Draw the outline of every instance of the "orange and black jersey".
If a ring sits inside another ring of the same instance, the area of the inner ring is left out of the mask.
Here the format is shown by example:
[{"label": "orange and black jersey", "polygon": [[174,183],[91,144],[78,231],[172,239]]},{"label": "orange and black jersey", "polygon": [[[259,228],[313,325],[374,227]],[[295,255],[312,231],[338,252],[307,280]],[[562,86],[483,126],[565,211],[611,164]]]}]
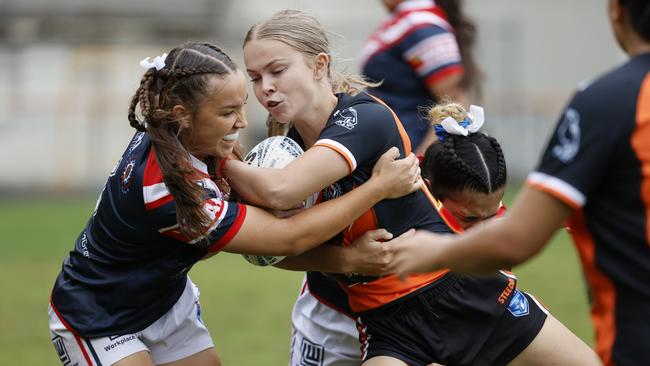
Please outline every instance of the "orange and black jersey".
[{"label": "orange and black jersey", "polygon": [[596,329],[597,351],[607,364],[647,365],[650,355],[650,348],[646,345],[650,337],[650,215],[650,53],[635,57],[620,67],[601,77],[577,93],[564,112],[537,170],[531,173],[527,180],[528,186],[547,192],[575,210],[568,224],[585,270],[592,298],[592,316]]},{"label": "orange and black jersey", "polygon": [[[344,94],[337,94],[338,103],[314,145],[329,148],[338,152],[349,164],[350,174],[324,189],[321,194],[321,200],[326,201],[337,197],[366,182],[372,174],[372,169],[377,160],[385,151],[394,146],[399,147],[401,158],[410,153],[410,142],[398,118],[391,109],[378,99],[362,92],[355,96]],[[335,240],[348,244],[366,231],[382,227],[397,236],[412,228],[429,230],[434,232],[449,233],[453,232],[435,210],[433,197],[424,189],[398,199],[381,201],[357,220]],[[380,278],[363,276],[357,274],[341,275],[334,275],[340,283],[344,284],[350,299],[350,305],[355,312],[374,308],[404,296],[431,283],[446,273],[446,270],[433,273],[410,276],[406,282],[401,282],[397,276],[388,276]],[[293,128],[288,135],[302,145],[302,139]],[[310,282],[310,289],[318,296],[318,292]]]}]

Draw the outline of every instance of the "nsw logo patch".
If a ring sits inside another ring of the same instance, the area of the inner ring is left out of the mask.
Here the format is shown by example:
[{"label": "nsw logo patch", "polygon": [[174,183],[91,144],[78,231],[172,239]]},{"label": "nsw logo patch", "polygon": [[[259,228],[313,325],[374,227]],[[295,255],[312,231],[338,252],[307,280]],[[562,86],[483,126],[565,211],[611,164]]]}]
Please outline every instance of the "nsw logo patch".
[{"label": "nsw logo patch", "polygon": [[519,290],[515,290],[515,291],[508,306],[508,309],[512,315],[516,317],[520,317],[525,316],[529,314],[529,303],[527,299],[524,294],[522,294]]}]

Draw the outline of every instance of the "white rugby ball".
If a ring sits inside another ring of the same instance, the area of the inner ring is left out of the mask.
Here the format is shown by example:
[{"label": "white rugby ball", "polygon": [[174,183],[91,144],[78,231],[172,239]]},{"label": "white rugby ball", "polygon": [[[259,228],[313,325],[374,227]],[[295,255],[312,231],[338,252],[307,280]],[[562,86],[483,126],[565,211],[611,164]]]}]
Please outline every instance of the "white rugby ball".
[{"label": "white rugby ball", "polygon": [[[251,150],[244,158],[245,162],[253,166],[268,168],[283,168],[304,152],[302,148],[293,139],[283,136],[274,136],[265,139],[255,146]],[[285,256],[267,256],[249,255],[241,254],[247,261],[255,265],[262,266],[267,266],[275,264],[283,260]],[[305,208],[313,206],[318,196],[318,191],[302,203]]]}]

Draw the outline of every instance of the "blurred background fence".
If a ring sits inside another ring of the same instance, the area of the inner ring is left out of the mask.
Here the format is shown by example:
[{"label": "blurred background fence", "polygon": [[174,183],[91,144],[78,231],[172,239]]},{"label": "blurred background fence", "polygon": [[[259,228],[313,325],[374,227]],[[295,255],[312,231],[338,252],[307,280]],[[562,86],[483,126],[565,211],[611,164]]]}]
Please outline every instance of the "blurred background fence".
[{"label": "blurred background fence", "polygon": [[[242,66],[241,45],[245,32],[255,22],[281,9],[297,8],[316,15],[330,31],[337,68],[357,73],[360,46],[385,13],[380,0],[332,0],[326,1],[266,0],[110,0],[0,0],[0,195],[37,192],[48,194],[98,190],[133,132],[125,116],[129,102],[143,72],[137,62],[144,57],[157,55],[186,40],[205,40],[219,44]],[[512,181],[517,182],[533,167],[556,117],[579,82],[595,75],[624,58],[615,44],[607,23],[605,0],[563,0],[467,0],[467,11],[479,27],[477,58],[485,75],[483,104],[486,109],[488,130],[502,141],[509,163]],[[264,114],[252,97],[248,107],[250,126],[243,139],[246,148],[264,136]]]},{"label": "blurred background fence", "polygon": [[[95,197],[133,132],[126,118],[129,102],[143,72],[137,62],[146,56],[156,56],[185,40],[203,40],[219,44],[242,66],[241,44],[246,31],[255,22],[285,8],[301,9],[317,16],[330,31],[337,69],[358,72],[358,54],[363,41],[386,14],[379,0],[312,0],[0,0],[0,233],[0,286],[3,296],[0,307],[0,365],[58,365],[47,331],[47,300],[61,263],[92,209]],[[487,129],[501,141],[508,160],[511,182],[506,201],[535,163],[555,120],[577,84],[624,60],[607,25],[606,0],[466,0],[468,14],[475,20],[479,31],[477,58],[485,75],[483,106],[487,115]],[[205,322],[213,333],[219,351],[226,365],[286,365],[290,331],[289,311],[300,285],[301,273],[249,266],[238,255],[219,255],[191,271],[193,280],[202,288]],[[590,344],[592,330],[588,322],[586,298],[577,259],[565,233],[560,233],[538,258],[516,269],[522,288],[533,290],[569,328]],[[243,143],[247,148],[264,136],[264,114],[250,91],[248,107],[249,127],[243,134]]]}]

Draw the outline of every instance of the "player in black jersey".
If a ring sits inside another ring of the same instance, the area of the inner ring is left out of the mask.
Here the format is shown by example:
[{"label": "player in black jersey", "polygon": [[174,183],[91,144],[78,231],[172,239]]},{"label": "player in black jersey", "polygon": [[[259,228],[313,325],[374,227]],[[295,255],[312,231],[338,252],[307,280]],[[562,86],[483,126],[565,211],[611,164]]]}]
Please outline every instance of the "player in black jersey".
[{"label": "player in black jersey", "polygon": [[244,111],[247,94],[246,82],[242,73],[225,53],[215,46],[204,43],[186,43],[152,60],[145,59],[140,64],[147,69],[133,98],[129,111],[129,121],[138,131],[109,177],[92,216],[65,261],[52,291],[49,312],[52,341],[63,364],[94,365],[153,365],[173,362],[177,365],[220,365],[210,335],[201,321],[197,290],[186,274],[196,262],[220,251],[265,255],[295,255],[315,246],[337,233],[374,204],[388,197],[397,197],[417,189],[418,168],[415,157],[393,162],[398,150],[393,148],[380,159],[369,182],[339,200],[307,210],[287,219],[279,219],[262,209],[228,200],[226,183],[217,179],[219,163],[232,154],[236,146],[239,130],[247,126]]},{"label": "player in black jersey", "polygon": [[543,247],[560,225],[566,222],[579,254],[590,291],[591,315],[595,331],[596,350],[605,365],[648,365],[650,361],[650,217],[650,3],[646,0],[609,0],[610,23],[619,45],[630,57],[629,61],[595,80],[576,93],[563,113],[536,170],[530,174],[507,218],[495,221],[457,237],[441,237],[421,231],[412,238],[395,241],[395,249],[399,251],[397,267],[402,273],[431,270],[442,267],[465,272],[484,272],[521,263],[531,257]]},{"label": "player in black jersey", "polygon": [[[330,50],[325,32],[316,19],[296,11],[283,11],[253,26],[244,41],[244,58],[256,97],[277,121],[289,127],[288,134],[307,150],[283,169],[259,169],[237,161],[227,162],[225,171],[230,183],[246,200],[277,209],[293,208],[315,192],[320,192],[323,202],[354,189],[368,177],[369,169],[381,150],[389,146],[398,146],[402,155],[410,154],[410,144],[397,115],[380,100],[359,90],[347,80],[339,80],[330,66]],[[356,314],[361,331],[362,361],[370,365],[387,361],[391,364],[425,365],[435,361],[460,365],[483,364],[505,365],[520,355],[535,353],[550,337],[567,340],[570,336],[576,342],[564,342],[577,347],[564,354],[561,349],[544,348],[547,357],[558,364],[571,364],[582,355],[595,357],[589,348],[568,332],[558,334],[558,322],[544,322],[544,317],[533,316],[525,296],[516,290],[516,282],[511,274],[500,272],[481,278],[459,277],[446,270],[411,276],[403,281],[393,275],[374,277],[357,272],[335,277],[348,295],[348,305]],[[441,211],[439,201],[424,189],[396,200],[385,200],[377,204],[334,239],[346,245],[366,231],[380,226],[397,235],[413,227],[441,233],[453,233],[454,229]],[[400,334],[379,328],[386,309],[400,313],[399,306],[417,304],[409,309],[410,321],[401,323]],[[439,318],[418,303],[455,298],[459,296],[464,298],[445,308],[446,317]],[[481,115],[472,113],[468,118],[478,126]],[[365,321],[373,323],[370,337],[366,338]],[[305,343],[315,354],[319,347]],[[426,335],[414,341],[410,334]],[[490,338],[497,333],[501,342]],[[307,363],[320,363],[308,358]],[[437,337],[444,336],[444,345]],[[467,313],[475,315],[468,320]],[[439,327],[447,330],[438,332]]]}]

